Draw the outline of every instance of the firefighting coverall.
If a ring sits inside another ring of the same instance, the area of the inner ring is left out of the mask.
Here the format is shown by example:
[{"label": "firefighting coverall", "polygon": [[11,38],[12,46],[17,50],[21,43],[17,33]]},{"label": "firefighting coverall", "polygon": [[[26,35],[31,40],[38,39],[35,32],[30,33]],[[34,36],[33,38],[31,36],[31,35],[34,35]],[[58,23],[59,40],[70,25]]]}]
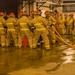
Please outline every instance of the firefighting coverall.
[{"label": "firefighting coverall", "polygon": [[56,21],[51,15],[48,20],[48,23],[50,27],[50,30],[53,32],[50,32],[49,36],[50,34],[51,38],[52,44],[55,44],[56,43],[56,39],[55,32],[51,26],[51,25],[55,25],[56,23]]},{"label": "firefighting coverall", "polygon": [[47,31],[45,27],[46,25],[47,27],[48,22],[47,24],[47,20],[46,22],[45,19],[38,15],[36,15],[33,20],[30,21],[30,25],[32,26],[33,24],[36,29],[34,31],[35,37],[34,35],[33,42],[33,48],[36,48],[37,47],[37,43],[40,36],[42,36],[43,42],[44,40],[45,47],[46,49],[50,49],[50,45],[48,35],[47,37],[48,33],[47,35]]},{"label": "firefighting coverall", "polygon": [[59,15],[57,13],[54,17],[54,18],[56,21],[55,25],[54,26],[57,31],[59,30],[59,26],[58,19]]},{"label": "firefighting coverall", "polygon": [[74,26],[74,18],[69,18],[68,20],[66,33],[68,34],[72,34]]},{"label": "firefighting coverall", "polygon": [[[50,30],[48,35],[50,35],[49,39],[50,38],[50,41],[52,42],[52,44],[55,44],[56,40],[55,32],[50,25],[55,25],[56,21],[52,16],[46,17],[45,20],[48,22],[48,26],[46,26],[50,28],[51,31]],[[51,37],[51,38],[50,38]]]},{"label": "firefighting coverall", "polygon": [[64,18],[60,16],[58,21],[59,23],[59,33],[61,34],[65,34],[65,19]]},{"label": "firefighting coverall", "polygon": [[64,33],[68,34],[67,29],[68,24],[67,26],[69,19],[69,17],[65,17],[65,20],[64,25],[65,23],[65,28],[66,32]]},{"label": "firefighting coverall", "polygon": [[11,38],[11,36],[14,41],[14,44],[16,47],[17,43],[17,38],[15,29],[16,19],[13,17],[9,17],[6,21],[7,30],[6,41],[6,45],[7,47],[10,46]]},{"label": "firefighting coverall", "polygon": [[73,28],[72,35],[75,35],[75,19],[74,17]]},{"label": "firefighting coverall", "polygon": [[22,38],[20,41],[21,45],[23,43],[21,42],[25,39],[27,39],[28,43],[29,43],[29,47],[32,48],[32,32],[30,31],[28,23],[29,23],[29,19],[25,16],[23,16],[17,21],[17,25],[19,25],[20,30]]},{"label": "firefighting coverall", "polygon": [[1,15],[0,17],[0,38],[1,46],[4,47],[5,45],[5,29],[4,28],[5,24],[5,20]]}]

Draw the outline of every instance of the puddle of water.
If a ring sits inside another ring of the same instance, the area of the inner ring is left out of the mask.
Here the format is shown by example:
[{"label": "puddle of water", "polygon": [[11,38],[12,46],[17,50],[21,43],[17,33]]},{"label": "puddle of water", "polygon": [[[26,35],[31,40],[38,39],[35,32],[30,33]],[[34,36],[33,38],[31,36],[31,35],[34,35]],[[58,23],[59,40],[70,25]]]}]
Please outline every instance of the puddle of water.
[{"label": "puddle of water", "polygon": [[69,63],[73,63],[74,61],[73,62],[74,57],[72,56],[65,56],[60,59],[66,60],[62,63],[64,64]]},{"label": "puddle of water", "polygon": [[64,56],[60,59],[63,59],[64,60],[63,64],[69,63],[73,63],[75,58],[74,59],[75,50],[72,49],[74,48],[69,48],[67,49],[61,53],[65,53],[66,56]]},{"label": "puddle of water", "polygon": [[67,55],[71,55],[75,54],[75,51],[71,48],[69,48],[64,51],[62,52],[65,53]]}]

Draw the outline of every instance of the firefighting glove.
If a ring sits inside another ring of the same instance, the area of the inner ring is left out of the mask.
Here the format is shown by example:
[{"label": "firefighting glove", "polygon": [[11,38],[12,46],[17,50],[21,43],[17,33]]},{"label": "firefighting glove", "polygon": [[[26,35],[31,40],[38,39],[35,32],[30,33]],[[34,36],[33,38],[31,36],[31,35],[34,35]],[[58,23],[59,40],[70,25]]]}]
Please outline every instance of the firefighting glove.
[{"label": "firefighting glove", "polygon": [[7,29],[7,26],[4,26],[5,29]]},{"label": "firefighting glove", "polygon": [[55,24],[51,24],[50,27],[51,27]]}]

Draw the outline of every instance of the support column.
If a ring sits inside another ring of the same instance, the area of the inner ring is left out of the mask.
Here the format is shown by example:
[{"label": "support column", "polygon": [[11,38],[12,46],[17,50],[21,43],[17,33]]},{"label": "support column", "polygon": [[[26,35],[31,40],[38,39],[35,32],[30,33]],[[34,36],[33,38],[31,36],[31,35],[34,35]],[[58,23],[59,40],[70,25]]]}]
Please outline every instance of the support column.
[{"label": "support column", "polygon": [[33,5],[33,9],[36,10],[37,9],[36,2],[34,2]]}]

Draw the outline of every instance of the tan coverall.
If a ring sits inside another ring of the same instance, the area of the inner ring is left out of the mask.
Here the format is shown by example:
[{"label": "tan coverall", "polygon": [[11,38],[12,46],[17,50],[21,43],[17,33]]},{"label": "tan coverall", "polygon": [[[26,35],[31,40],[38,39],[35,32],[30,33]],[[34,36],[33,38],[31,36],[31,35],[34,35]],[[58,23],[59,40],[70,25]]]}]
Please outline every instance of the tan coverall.
[{"label": "tan coverall", "polygon": [[68,24],[67,26],[69,19],[68,15],[66,18],[65,16],[65,29],[66,27],[65,31],[66,29],[66,34],[68,34],[67,30],[68,32],[67,28]]},{"label": "tan coverall", "polygon": [[74,25],[74,18],[69,18],[68,20],[66,33],[68,34],[72,34]]},{"label": "tan coverall", "polygon": [[74,23],[72,24],[74,24],[73,28],[72,35],[75,35],[75,17],[74,19]]},{"label": "tan coverall", "polygon": [[[55,36],[55,32],[51,26],[50,29],[52,32],[50,32],[50,34],[49,34],[51,36],[51,40],[54,45],[56,43],[56,36]],[[51,15],[48,20],[49,25],[55,25],[56,24],[56,20]],[[53,33],[52,33],[53,32]]]},{"label": "tan coverall", "polygon": [[33,48],[36,48],[37,47],[37,43],[40,36],[42,36],[42,38],[44,42],[45,46],[46,49],[50,49],[50,45],[48,35],[47,37],[48,34],[46,29],[45,26],[47,26],[48,23],[47,22],[45,19],[38,15],[36,15],[33,20],[30,21],[30,25],[34,25],[36,29],[35,29],[34,33],[35,35],[33,39]]},{"label": "tan coverall", "polygon": [[0,17],[0,38],[1,46],[4,47],[5,45],[5,29],[4,28],[5,24],[5,20],[1,15]]},{"label": "tan coverall", "polygon": [[22,36],[22,39],[20,40],[19,41],[22,46],[22,41],[25,39],[27,39],[29,44],[29,47],[32,48],[32,34],[30,30],[28,25],[29,21],[29,20],[26,16],[22,16],[17,22],[17,25],[19,25],[21,34],[20,36]]},{"label": "tan coverall", "polygon": [[16,47],[17,43],[17,38],[15,29],[16,19],[14,17],[10,17],[6,20],[7,30],[6,42],[6,46],[10,46],[11,37],[11,35],[14,41],[14,44]]},{"label": "tan coverall", "polygon": [[61,34],[65,34],[65,21],[64,17],[60,16],[58,20],[59,24],[59,33]]}]

